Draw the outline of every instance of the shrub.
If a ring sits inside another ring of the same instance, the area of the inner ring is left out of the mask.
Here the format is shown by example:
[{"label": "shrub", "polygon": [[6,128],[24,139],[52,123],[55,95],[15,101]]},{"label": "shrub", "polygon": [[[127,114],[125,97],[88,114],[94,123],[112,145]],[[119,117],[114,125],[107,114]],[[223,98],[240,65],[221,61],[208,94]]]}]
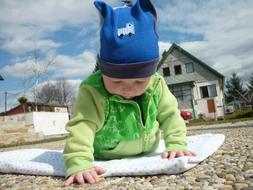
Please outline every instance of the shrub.
[{"label": "shrub", "polygon": [[227,119],[231,119],[244,118],[253,117],[253,110],[239,110],[237,111],[236,111],[230,115],[225,118]]},{"label": "shrub", "polygon": [[28,99],[26,97],[22,96],[18,98],[18,102],[21,104],[23,104],[27,103]]},{"label": "shrub", "polygon": [[48,105],[48,111],[50,112],[54,112],[54,107],[52,105]]}]

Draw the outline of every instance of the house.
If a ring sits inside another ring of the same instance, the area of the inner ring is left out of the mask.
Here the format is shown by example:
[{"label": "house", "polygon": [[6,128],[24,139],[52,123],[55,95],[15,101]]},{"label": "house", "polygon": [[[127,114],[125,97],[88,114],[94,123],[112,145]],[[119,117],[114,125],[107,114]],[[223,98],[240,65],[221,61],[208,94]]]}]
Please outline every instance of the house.
[{"label": "house", "polygon": [[158,68],[158,72],[163,75],[170,90],[175,96],[177,98],[180,110],[190,111],[195,119],[200,118],[212,119],[223,118],[224,116],[224,81],[225,77],[217,71],[212,68],[205,63],[194,56],[176,44],[172,44],[169,50],[163,52],[161,60],[159,62]]},{"label": "house", "polygon": [[51,137],[64,136],[68,134],[68,133],[65,129],[66,124],[69,120],[69,115],[67,106],[62,105],[48,104],[37,103],[37,110],[35,102],[28,102],[22,105],[19,105],[5,112],[0,113],[0,138],[1,136],[0,144],[8,145],[9,144],[15,143],[35,141]]},{"label": "house", "polygon": [[[22,105],[21,104],[5,112],[0,113],[0,116],[5,116],[17,114],[22,113],[35,111],[36,109],[36,103],[34,102],[28,102]],[[68,107],[64,105],[49,104],[37,103],[37,111],[52,112],[59,112],[63,113],[68,112]]]}]

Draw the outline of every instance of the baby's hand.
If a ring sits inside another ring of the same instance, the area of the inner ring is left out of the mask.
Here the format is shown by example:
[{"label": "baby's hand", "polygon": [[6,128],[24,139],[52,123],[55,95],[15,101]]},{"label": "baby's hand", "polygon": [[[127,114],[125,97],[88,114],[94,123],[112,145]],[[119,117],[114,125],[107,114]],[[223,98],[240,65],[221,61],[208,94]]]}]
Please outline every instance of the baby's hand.
[{"label": "baby's hand", "polygon": [[162,154],[162,158],[165,159],[171,160],[178,157],[187,156],[196,156],[196,153],[191,151],[185,150],[176,150],[172,151],[167,151]]},{"label": "baby's hand", "polygon": [[105,170],[103,168],[99,167],[95,167],[88,170],[81,171],[72,175],[64,182],[64,186],[68,186],[72,184],[73,183],[81,184],[88,183],[95,183],[99,181],[99,177],[98,175],[105,173]]}]

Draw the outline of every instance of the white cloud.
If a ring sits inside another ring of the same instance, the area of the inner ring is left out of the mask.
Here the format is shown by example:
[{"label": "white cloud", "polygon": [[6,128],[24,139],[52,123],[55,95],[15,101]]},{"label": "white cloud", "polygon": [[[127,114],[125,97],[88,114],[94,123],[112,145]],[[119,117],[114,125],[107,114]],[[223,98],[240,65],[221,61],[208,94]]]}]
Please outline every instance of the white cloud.
[{"label": "white cloud", "polygon": [[1,71],[2,72],[7,76],[12,76],[20,79],[25,78],[23,79],[31,77],[33,74],[31,70],[32,64],[33,64],[33,60],[32,59],[28,59],[24,62],[19,62],[13,65],[8,65],[4,67]]},{"label": "white cloud", "polygon": [[[4,67],[1,71],[6,75],[21,79],[26,79],[35,75],[33,71],[35,69],[40,70],[44,69],[46,73],[50,73],[50,79],[61,78],[79,78],[83,79],[87,77],[94,69],[96,61],[96,57],[95,54],[89,51],[84,51],[83,53],[77,56],[73,56],[59,55],[51,55],[49,54],[46,58],[37,60],[37,66],[34,62],[34,58],[28,57],[22,62],[18,62],[12,65],[8,65]],[[45,70],[45,66],[49,63],[50,60],[54,62]]]},{"label": "white cloud", "polygon": [[61,29],[65,26],[83,26],[88,31],[89,29],[88,25],[97,24],[98,17],[92,1],[75,0],[64,0],[60,1],[44,0],[39,0],[35,1],[31,0],[24,1],[14,0],[10,1],[6,0],[2,0],[0,8],[0,48],[14,54],[21,54],[29,51],[34,47],[32,42],[36,42],[40,49],[49,48],[54,48],[59,46],[59,44],[50,40],[42,40],[45,36]]},{"label": "white cloud", "polygon": [[[86,1],[78,0],[62,0],[61,2],[48,0],[39,0],[35,1],[31,0],[25,1],[14,0],[10,1],[6,0],[1,0],[1,13],[0,22],[5,24],[22,27],[26,28],[33,27],[33,28],[38,27],[39,31],[33,31],[33,33],[39,33],[46,30],[50,31],[54,31],[64,25],[74,25],[92,23],[94,15],[94,8],[91,0],[88,4]],[[8,36],[8,32],[4,34]],[[3,30],[3,34],[6,30]]]},{"label": "white cloud", "polygon": [[233,72],[235,72],[245,80],[253,70],[252,64],[253,62],[253,29],[252,25],[253,13],[252,9],[253,5],[253,1],[250,0],[238,1],[233,0],[223,1],[214,0],[210,1],[187,1],[179,0],[172,3],[166,3],[163,1],[155,2],[158,7],[159,24],[160,32],[166,33],[167,32],[172,32],[181,33],[181,35],[199,35],[203,37],[203,40],[193,41],[185,40],[180,42],[179,45],[214,68],[215,69],[226,76],[228,76]]},{"label": "white cloud", "polygon": [[58,55],[56,59],[56,64],[55,64],[50,68],[53,72],[54,70],[54,77],[57,78],[61,77],[68,78],[74,78],[78,77],[82,79],[87,77],[94,69],[96,61],[96,55],[89,51],[84,51],[83,53],[77,56],[73,57],[68,56],[64,55]]},{"label": "white cloud", "polygon": [[[66,26],[71,27],[77,26],[82,28],[78,35],[84,36],[85,35],[90,34],[98,24],[99,17],[96,9],[93,3],[95,1],[73,0],[63,0],[59,1],[53,0],[35,0],[37,1],[29,0],[24,1],[16,0],[1,0],[0,11],[0,48],[15,55],[21,55],[30,51],[34,46],[34,41],[40,50],[47,50],[50,48],[55,48],[62,44],[60,44],[51,40],[42,39],[53,33],[60,30]],[[113,6],[120,3],[115,0],[110,0],[106,3],[113,5]]]},{"label": "white cloud", "polygon": [[2,46],[2,48],[10,52],[12,52],[12,54],[18,55],[23,54],[27,52],[33,51],[35,49],[39,49],[44,52],[54,49],[60,46],[60,43],[57,43],[51,40],[37,40],[35,41],[31,39],[18,38],[18,37],[16,38],[4,43]]},{"label": "white cloud", "polygon": [[172,44],[168,42],[161,42],[160,40],[159,45],[159,49],[160,59],[161,57],[163,52],[168,50]]}]

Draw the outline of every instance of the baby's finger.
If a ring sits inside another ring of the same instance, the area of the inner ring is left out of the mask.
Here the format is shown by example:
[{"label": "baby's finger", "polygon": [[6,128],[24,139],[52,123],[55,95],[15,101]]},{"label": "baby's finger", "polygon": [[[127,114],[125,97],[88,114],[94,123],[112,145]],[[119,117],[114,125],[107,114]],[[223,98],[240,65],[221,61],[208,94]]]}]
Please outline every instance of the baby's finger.
[{"label": "baby's finger", "polygon": [[162,158],[164,159],[168,158],[169,153],[167,151],[162,153]]},{"label": "baby's finger", "polygon": [[182,151],[177,151],[176,153],[176,157],[180,157],[185,156],[184,152]]},{"label": "baby's finger", "polygon": [[184,151],[185,156],[192,156],[190,157],[196,156],[196,153],[195,153],[191,151]]},{"label": "baby's finger", "polygon": [[192,156],[192,155],[190,151],[184,151],[184,156]]},{"label": "baby's finger", "polygon": [[190,152],[192,156],[197,156],[197,153],[196,153],[192,151],[188,151]]},{"label": "baby's finger", "polygon": [[64,186],[68,186],[72,184],[74,181],[74,176],[70,176],[67,180],[64,181]]},{"label": "baby's finger", "polygon": [[95,179],[93,177],[90,173],[91,172],[87,172],[83,173],[83,176],[85,180],[89,183],[95,183]]},{"label": "baby's finger", "polygon": [[96,171],[94,170],[93,169],[90,173],[93,178],[95,181],[96,182],[100,181],[99,180],[99,178]]},{"label": "baby's finger", "polygon": [[176,154],[175,152],[171,151],[169,155],[168,161],[169,160],[171,160],[175,158]]},{"label": "baby's finger", "polygon": [[95,167],[95,170],[98,175],[100,175],[106,172],[106,170],[104,168],[100,167]]},{"label": "baby's finger", "polygon": [[82,172],[81,172],[77,173],[77,175],[75,177],[75,181],[79,184],[84,184],[85,182],[83,177]]}]

